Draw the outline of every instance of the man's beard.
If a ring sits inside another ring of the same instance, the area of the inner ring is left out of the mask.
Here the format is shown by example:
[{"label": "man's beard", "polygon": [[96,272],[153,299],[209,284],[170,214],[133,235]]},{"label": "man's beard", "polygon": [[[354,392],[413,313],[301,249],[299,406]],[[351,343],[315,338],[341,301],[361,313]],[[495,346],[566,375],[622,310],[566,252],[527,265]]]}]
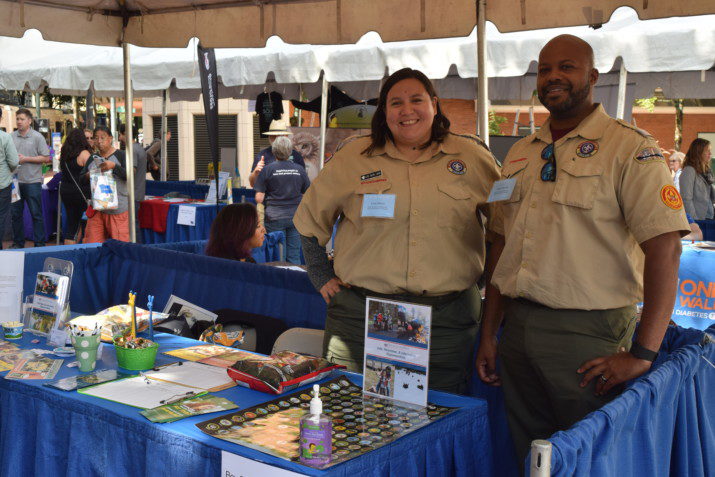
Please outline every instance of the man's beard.
[{"label": "man's beard", "polygon": [[586,100],[591,90],[591,85],[587,82],[583,88],[579,89],[575,89],[571,88],[568,93],[568,97],[564,101],[554,104],[550,104],[546,99],[546,95],[543,88],[538,91],[538,98],[551,114],[562,115],[575,109]]}]

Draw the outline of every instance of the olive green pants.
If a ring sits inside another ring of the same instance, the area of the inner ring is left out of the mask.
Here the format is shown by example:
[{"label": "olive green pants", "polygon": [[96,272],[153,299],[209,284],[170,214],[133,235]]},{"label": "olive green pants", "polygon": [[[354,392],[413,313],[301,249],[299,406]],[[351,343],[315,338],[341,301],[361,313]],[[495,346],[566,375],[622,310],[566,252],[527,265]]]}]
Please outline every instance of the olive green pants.
[{"label": "olive green pants", "polygon": [[636,323],[636,308],[632,306],[615,309],[590,311],[566,309],[553,309],[525,300],[508,300],[505,304],[505,324],[498,348],[508,419],[518,458],[523,463],[533,439],[546,439],[556,431],[565,429],[614,398],[623,388],[617,386],[604,396],[595,396],[596,379],[583,389],[579,385],[583,376],[576,371],[583,363],[594,358],[615,353],[622,347],[629,349]]},{"label": "olive green pants", "polygon": [[428,297],[405,295],[384,295],[353,288],[344,288],[332,298],[328,306],[323,351],[325,357],[334,363],[344,365],[351,371],[363,372],[366,296],[407,302],[432,306],[432,318],[429,377],[429,388],[456,393],[466,393],[468,379],[473,366],[472,357],[479,324],[481,309],[481,296],[475,287],[464,291],[444,297]]}]

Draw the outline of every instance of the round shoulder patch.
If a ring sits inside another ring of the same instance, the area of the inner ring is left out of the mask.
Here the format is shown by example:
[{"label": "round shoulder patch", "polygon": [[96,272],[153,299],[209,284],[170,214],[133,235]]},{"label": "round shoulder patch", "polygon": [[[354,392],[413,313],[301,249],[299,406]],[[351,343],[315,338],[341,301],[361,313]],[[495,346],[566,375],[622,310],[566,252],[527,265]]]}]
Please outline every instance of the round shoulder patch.
[{"label": "round shoulder patch", "polygon": [[598,144],[593,141],[584,141],[577,146],[576,154],[580,157],[584,158],[594,156],[598,151]]},{"label": "round shoulder patch", "polygon": [[463,161],[459,160],[453,160],[448,163],[448,170],[452,173],[457,175],[461,175],[465,173],[466,171],[466,166]]},{"label": "round shoulder patch", "polygon": [[682,209],[683,205],[682,199],[679,193],[676,188],[672,185],[667,185],[662,187],[660,193],[661,199],[665,205],[672,209],[677,210]]}]

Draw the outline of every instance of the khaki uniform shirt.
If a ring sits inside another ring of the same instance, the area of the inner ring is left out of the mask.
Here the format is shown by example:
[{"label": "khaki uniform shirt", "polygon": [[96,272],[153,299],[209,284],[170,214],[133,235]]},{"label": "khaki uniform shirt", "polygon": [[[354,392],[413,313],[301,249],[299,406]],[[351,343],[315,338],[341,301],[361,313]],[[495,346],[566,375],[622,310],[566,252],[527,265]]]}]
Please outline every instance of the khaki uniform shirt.
[{"label": "khaki uniform shirt", "polygon": [[512,147],[503,165],[502,178],[516,178],[516,185],[509,199],[498,202],[491,230],[505,236],[505,246],[492,280],[504,296],[525,298],[553,308],[587,309],[608,309],[632,305],[643,299],[643,253],[638,244],[663,233],[679,231],[684,235],[690,231],[679,194],[673,185],[668,168],[653,138],[625,123],[609,117],[600,105],[595,111],[555,144],[557,174],[555,182],[541,181],[540,173],[545,161],[541,156],[543,149],[552,142],[548,120],[537,133],[522,139]]},{"label": "khaki uniform shirt", "polygon": [[[369,155],[361,153],[371,144],[369,137],[356,137],[337,151],[305,194],[294,218],[295,227],[303,236],[316,237],[321,246],[327,244],[337,217],[342,215],[336,238],[334,267],[337,276],[347,283],[385,294],[409,294],[434,296],[464,290],[475,284],[483,272],[485,257],[485,229],[480,211],[488,217],[486,202],[493,183],[499,176],[499,169],[492,155],[472,136],[461,136],[449,133],[442,144],[431,144],[415,162],[406,161],[391,142]],[[365,194],[395,194],[394,219],[360,216]]]}]

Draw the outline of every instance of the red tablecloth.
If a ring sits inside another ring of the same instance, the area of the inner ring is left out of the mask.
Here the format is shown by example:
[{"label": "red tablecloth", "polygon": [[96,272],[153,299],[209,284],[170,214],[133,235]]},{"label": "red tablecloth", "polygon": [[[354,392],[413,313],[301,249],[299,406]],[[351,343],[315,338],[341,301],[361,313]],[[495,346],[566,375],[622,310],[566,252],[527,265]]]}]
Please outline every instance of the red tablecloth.
[{"label": "red tablecloth", "polygon": [[169,202],[162,198],[154,198],[145,200],[140,202],[140,206],[138,214],[140,227],[150,229],[158,233],[166,233],[167,225],[167,217],[169,209],[172,204],[178,204],[196,202],[202,202],[193,200],[173,201]]}]

